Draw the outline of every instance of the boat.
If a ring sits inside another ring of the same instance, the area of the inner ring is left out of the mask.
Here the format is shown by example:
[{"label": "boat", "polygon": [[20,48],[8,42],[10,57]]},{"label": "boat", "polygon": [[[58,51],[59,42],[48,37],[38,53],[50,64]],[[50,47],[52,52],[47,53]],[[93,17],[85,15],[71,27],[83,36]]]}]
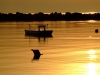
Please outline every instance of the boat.
[{"label": "boat", "polygon": [[38,29],[32,29],[30,25],[29,24],[29,29],[25,30],[25,35],[29,35],[40,36],[48,36],[52,35],[53,30],[48,30],[45,28],[49,25],[48,24],[46,25],[38,25]]}]

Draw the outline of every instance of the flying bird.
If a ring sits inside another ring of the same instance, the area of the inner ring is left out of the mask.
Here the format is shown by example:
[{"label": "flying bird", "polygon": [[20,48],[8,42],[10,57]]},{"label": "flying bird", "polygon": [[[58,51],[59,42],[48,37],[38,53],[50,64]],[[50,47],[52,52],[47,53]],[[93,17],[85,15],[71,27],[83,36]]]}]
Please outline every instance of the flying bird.
[{"label": "flying bird", "polygon": [[39,50],[37,49],[30,49],[33,51],[34,55],[33,60],[38,60],[39,59],[41,55],[44,55],[42,54],[41,54]]},{"label": "flying bird", "polygon": [[30,49],[33,51],[34,55],[42,55],[44,54],[41,54],[39,50],[37,49]]}]

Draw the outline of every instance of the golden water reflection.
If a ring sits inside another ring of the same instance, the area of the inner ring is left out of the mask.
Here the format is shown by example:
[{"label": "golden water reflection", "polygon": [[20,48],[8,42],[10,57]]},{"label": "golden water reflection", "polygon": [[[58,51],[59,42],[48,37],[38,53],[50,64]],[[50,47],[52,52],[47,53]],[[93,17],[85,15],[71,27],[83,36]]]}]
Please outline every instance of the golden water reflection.
[{"label": "golden water reflection", "polygon": [[95,61],[97,57],[96,52],[96,51],[92,49],[88,51],[89,58],[88,56],[88,58],[93,61]]},{"label": "golden water reflection", "polygon": [[[0,75],[100,75],[100,35],[95,33],[94,29],[100,29],[100,21],[95,21],[91,20],[88,22],[89,21],[70,22],[62,21],[52,22],[46,21],[41,23],[47,24],[49,24],[49,28],[54,30],[53,37],[54,38],[50,38],[44,42],[44,39],[40,40],[42,41],[40,43],[37,38],[33,39],[26,39],[25,35],[24,37],[24,32],[23,30],[27,28],[29,23],[28,22],[16,22],[18,23],[12,22],[13,23],[8,22],[0,24]],[[44,56],[41,56],[39,61],[33,61],[31,62],[32,57],[33,59],[33,54],[31,50],[31,49],[35,49],[35,48],[40,50],[43,55]],[[34,26],[32,27],[36,27],[35,23],[36,24],[40,24],[41,22],[29,22]],[[8,35],[11,34],[13,35]]]},{"label": "golden water reflection", "polygon": [[96,68],[97,70],[97,65],[94,63],[89,63],[87,64],[88,74],[86,75],[97,75]]},{"label": "golden water reflection", "polygon": [[89,58],[88,56],[89,60],[91,60],[90,63],[87,64],[87,72],[88,70],[87,75],[97,75],[96,68],[97,70],[97,65],[95,61],[97,57],[96,52],[96,50],[92,49],[88,51]]}]

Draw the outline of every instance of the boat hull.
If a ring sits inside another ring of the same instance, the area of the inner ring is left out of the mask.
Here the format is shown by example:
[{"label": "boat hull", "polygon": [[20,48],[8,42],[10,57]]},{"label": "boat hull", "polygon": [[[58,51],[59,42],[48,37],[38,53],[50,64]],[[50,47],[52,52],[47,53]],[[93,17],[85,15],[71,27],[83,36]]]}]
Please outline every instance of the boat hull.
[{"label": "boat hull", "polygon": [[25,35],[34,35],[41,36],[45,36],[52,35],[53,30],[40,31],[29,30],[25,30]]}]

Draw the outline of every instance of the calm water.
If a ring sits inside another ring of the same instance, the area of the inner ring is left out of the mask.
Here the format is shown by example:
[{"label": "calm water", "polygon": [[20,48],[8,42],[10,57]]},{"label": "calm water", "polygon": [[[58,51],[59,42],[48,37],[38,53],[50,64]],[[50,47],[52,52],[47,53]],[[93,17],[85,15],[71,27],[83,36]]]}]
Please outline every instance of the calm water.
[{"label": "calm water", "polygon": [[[45,22],[1,22],[0,25],[0,75],[100,75],[100,33],[95,33],[94,31],[97,27],[100,31],[100,22],[98,21],[78,21],[74,22],[58,21],[47,21]],[[52,35],[54,37],[45,38],[33,37],[25,36],[24,30],[27,29],[28,29],[28,24],[31,24],[32,26],[32,27],[36,28],[38,24],[48,24],[48,29],[53,29],[53,31],[54,31]],[[34,55],[31,50],[32,49],[39,49],[41,53],[43,53],[39,60],[32,60]]]}]

